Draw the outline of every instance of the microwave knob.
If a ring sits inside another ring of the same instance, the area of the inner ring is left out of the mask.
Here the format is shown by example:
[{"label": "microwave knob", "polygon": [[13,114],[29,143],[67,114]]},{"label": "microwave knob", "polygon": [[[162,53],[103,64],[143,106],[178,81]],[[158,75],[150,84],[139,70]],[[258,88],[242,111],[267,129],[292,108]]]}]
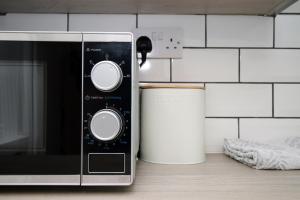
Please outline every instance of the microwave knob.
[{"label": "microwave knob", "polygon": [[115,111],[110,109],[105,109],[98,111],[92,118],[92,119],[90,123],[90,129],[92,134],[98,139],[102,141],[109,141],[115,139],[120,133],[122,129],[122,119],[120,115]]},{"label": "microwave knob", "polygon": [[118,88],[119,87],[121,83],[123,78],[123,74],[121,69],[118,64],[115,63],[111,61],[101,61],[94,65],[91,72],[91,78],[92,82],[94,85],[98,90],[103,91],[109,92],[114,90]]}]

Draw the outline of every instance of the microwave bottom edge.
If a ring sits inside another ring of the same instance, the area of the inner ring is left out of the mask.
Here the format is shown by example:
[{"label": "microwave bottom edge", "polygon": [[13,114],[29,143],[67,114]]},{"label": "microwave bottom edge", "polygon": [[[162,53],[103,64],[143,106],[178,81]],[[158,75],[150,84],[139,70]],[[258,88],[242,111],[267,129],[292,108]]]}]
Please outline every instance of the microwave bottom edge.
[{"label": "microwave bottom edge", "polygon": [[133,179],[132,175],[0,175],[0,186],[125,186],[133,184]]}]

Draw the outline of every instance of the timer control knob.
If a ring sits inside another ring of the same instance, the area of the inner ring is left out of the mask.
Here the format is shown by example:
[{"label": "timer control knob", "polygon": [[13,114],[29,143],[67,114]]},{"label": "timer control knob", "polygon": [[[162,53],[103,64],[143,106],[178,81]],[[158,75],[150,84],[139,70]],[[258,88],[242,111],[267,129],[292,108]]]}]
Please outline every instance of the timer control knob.
[{"label": "timer control knob", "polygon": [[114,90],[118,88],[119,87],[121,83],[123,78],[123,74],[121,69],[118,64],[115,63],[111,61],[101,61],[94,65],[91,72],[91,78],[92,82],[94,85],[98,90],[103,91],[109,92]]},{"label": "timer control knob", "polygon": [[122,119],[120,115],[115,111],[110,109],[105,109],[98,111],[92,118],[92,119],[90,123],[90,129],[93,135],[98,139],[104,141],[108,141],[112,140],[117,137],[120,133],[122,129]]}]

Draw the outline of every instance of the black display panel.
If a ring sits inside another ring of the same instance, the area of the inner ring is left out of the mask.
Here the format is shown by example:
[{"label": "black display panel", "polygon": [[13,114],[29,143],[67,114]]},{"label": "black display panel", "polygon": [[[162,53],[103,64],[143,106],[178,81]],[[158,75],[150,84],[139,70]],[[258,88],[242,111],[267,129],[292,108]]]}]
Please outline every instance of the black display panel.
[{"label": "black display panel", "polygon": [[81,106],[82,54],[82,42],[47,42],[13,41],[0,41],[0,48],[0,159],[0,174],[11,175],[21,174],[22,175],[41,175],[80,174],[81,132]]},{"label": "black display panel", "polygon": [[[132,54],[132,43],[128,42],[84,42],[84,66],[83,101],[83,169],[82,173],[85,175],[98,175],[102,174],[109,175],[130,175],[131,173],[131,93],[132,80],[131,78]],[[89,125],[94,114],[103,109],[111,109],[117,112],[122,117],[123,125],[121,133],[114,139],[109,141],[102,141],[94,137],[91,132]],[[123,74],[123,79],[121,85],[116,90],[109,92],[104,92],[97,89],[93,84],[91,80],[91,71],[94,65],[101,61],[105,61],[105,60],[114,62],[120,66]],[[93,168],[98,169],[106,168],[104,173],[98,172],[89,173],[89,154],[95,154],[99,153],[108,155],[105,157],[98,157],[97,162],[93,161]],[[124,167],[124,165],[120,159],[114,159],[115,156],[122,154],[125,158],[125,172],[119,170]]]},{"label": "black display panel", "polygon": [[95,153],[97,154],[89,154],[89,173],[106,173],[117,172],[124,173],[125,171],[125,158],[124,154],[99,154]]}]

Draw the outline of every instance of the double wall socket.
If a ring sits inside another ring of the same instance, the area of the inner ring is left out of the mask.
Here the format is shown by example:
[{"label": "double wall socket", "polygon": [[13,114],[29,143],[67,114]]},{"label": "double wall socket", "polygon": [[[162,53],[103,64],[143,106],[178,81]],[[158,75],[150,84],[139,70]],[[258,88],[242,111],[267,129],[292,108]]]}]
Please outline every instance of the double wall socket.
[{"label": "double wall socket", "polygon": [[[182,58],[183,46],[183,29],[179,28],[138,28],[133,31],[135,42],[139,37],[143,36],[147,36],[151,40],[152,44],[152,50],[151,52],[147,54],[147,58]],[[138,55],[139,59],[142,55]]]}]

